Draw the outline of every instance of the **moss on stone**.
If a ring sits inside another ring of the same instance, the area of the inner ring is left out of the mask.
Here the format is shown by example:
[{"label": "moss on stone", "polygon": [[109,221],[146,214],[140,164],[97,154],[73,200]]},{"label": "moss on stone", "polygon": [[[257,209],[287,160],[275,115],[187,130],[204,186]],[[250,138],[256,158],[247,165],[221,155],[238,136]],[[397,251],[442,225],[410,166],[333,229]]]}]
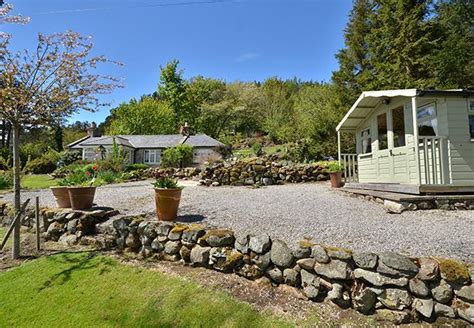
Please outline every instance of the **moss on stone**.
[{"label": "moss on stone", "polygon": [[442,278],[451,283],[457,283],[462,284],[466,283],[470,281],[470,274],[468,266],[458,261],[451,259],[438,259],[437,260],[439,264],[439,268]]},{"label": "moss on stone", "polygon": [[332,247],[325,247],[326,251],[329,252],[335,252],[342,251],[348,253],[352,255],[353,253],[354,252],[350,249],[339,247],[334,247],[330,246]]},{"label": "moss on stone", "polygon": [[312,241],[308,239],[304,239],[299,241],[299,246],[302,248],[310,248],[312,247],[317,244]]},{"label": "moss on stone", "polygon": [[231,251],[229,255],[227,256],[226,260],[226,264],[227,266],[231,266],[235,265],[240,262],[243,258],[243,254],[237,251]]},{"label": "moss on stone", "polygon": [[192,225],[188,226],[188,229],[187,230],[195,231],[204,230],[204,226],[200,224],[191,224]]},{"label": "moss on stone", "polygon": [[179,233],[184,231],[188,229],[189,227],[187,225],[181,224],[177,224],[179,225],[176,225],[172,228],[170,232],[173,233]]},{"label": "moss on stone", "polygon": [[206,240],[210,237],[212,236],[223,237],[229,235],[233,235],[233,231],[225,229],[212,229],[214,230],[210,230],[206,231],[206,234],[202,237],[201,238],[202,240]]}]

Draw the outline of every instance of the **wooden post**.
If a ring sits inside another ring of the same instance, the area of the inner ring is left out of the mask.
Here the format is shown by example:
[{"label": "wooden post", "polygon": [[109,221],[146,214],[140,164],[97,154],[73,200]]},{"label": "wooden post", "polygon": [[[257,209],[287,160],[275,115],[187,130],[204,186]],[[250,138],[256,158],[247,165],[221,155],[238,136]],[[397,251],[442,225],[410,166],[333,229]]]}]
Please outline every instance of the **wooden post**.
[{"label": "wooden post", "polygon": [[12,222],[3,239],[1,243],[0,244],[0,251],[2,250],[6,243],[10,235],[14,229],[16,225],[16,223],[20,221],[21,214],[23,213],[30,200],[31,199],[27,199],[16,214]]},{"label": "wooden post", "polygon": [[416,179],[417,177],[417,185],[420,186],[421,184],[421,173],[419,151],[419,135],[417,119],[417,101],[416,96],[415,96],[411,98],[412,115],[413,125],[413,136],[414,140],[415,158],[417,174]]},{"label": "wooden post", "polygon": [[36,231],[36,247],[37,251],[40,251],[40,234],[39,209],[39,198],[40,197],[36,196],[35,203],[35,213]]}]

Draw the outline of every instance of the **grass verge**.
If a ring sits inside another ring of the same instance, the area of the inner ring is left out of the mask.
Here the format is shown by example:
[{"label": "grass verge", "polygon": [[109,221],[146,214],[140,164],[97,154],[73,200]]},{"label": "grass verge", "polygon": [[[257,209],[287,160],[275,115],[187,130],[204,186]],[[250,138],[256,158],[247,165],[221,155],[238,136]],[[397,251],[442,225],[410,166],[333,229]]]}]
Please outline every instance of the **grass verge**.
[{"label": "grass verge", "polygon": [[145,327],[287,327],[292,325],[269,315],[264,315],[252,309],[248,304],[237,301],[229,295],[222,292],[207,290],[192,282],[168,276],[159,272],[124,265],[111,258],[91,253],[63,253],[26,263],[19,267],[0,274],[0,327],[80,327],[113,327],[122,326]]},{"label": "grass verge", "polygon": [[22,188],[27,189],[42,189],[49,188],[49,187],[57,185],[57,180],[56,180],[52,178],[48,175],[26,175],[22,177],[21,184]]}]

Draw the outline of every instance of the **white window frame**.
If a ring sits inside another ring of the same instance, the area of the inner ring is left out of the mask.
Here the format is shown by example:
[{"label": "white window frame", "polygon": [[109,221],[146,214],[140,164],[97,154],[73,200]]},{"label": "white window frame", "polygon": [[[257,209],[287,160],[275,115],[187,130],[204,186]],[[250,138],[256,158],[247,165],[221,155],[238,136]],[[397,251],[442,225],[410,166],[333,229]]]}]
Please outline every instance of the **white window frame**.
[{"label": "white window frame", "polygon": [[[370,139],[370,147],[372,151],[372,136],[370,130],[371,130],[369,127],[362,130],[361,131],[360,137],[361,143],[361,154],[371,154],[372,152],[373,151],[368,152],[364,152],[364,141],[369,141]],[[364,131],[365,132],[368,131],[368,133],[364,135]]]},{"label": "white window frame", "polygon": [[[159,164],[160,160],[160,150],[152,149],[145,149],[144,152],[143,163],[148,164]],[[153,161],[150,160],[151,157],[149,156],[153,155]],[[148,160],[147,158],[148,156]]]}]

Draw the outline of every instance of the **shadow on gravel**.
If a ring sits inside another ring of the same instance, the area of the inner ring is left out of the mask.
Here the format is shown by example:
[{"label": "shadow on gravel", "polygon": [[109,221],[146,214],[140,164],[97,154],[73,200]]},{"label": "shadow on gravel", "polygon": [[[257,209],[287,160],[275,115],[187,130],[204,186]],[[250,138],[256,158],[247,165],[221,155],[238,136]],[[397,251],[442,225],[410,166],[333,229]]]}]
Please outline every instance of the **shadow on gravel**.
[{"label": "shadow on gravel", "polygon": [[194,214],[190,215],[179,215],[175,221],[187,223],[198,222],[203,221],[205,218],[205,216],[197,214]]}]

